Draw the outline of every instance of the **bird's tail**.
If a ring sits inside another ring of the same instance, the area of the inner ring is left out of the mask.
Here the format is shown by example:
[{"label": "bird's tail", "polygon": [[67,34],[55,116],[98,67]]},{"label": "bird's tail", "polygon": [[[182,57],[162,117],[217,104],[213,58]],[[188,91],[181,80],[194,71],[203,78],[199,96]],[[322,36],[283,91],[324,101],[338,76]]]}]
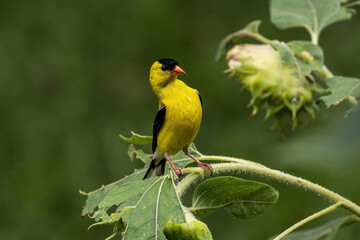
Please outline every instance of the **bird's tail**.
[{"label": "bird's tail", "polygon": [[143,176],[143,180],[149,178],[154,175],[159,176],[164,175],[166,161],[164,157],[163,159],[156,164],[156,159],[152,159],[152,161],[151,161],[147,171],[144,177]]}]

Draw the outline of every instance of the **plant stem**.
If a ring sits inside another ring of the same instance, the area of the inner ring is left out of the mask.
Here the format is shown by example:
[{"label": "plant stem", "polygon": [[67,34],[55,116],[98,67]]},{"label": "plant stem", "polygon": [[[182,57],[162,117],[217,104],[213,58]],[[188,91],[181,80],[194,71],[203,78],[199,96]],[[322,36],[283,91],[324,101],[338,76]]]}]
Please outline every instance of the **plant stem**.
[{"label": "plant stem", "polygon": [[[262,165],[249,161],[230,157],[218,156],[202,156],[197,158],[199,161],[206,160],[226,162],[231,162],[229,163],[212,164],[213,169],[215,173],[221,172],[238,171],[248,173],[252,173],[285,183],[294,185],[310,191],[314,192],[323,197],[331,202],[336,203],[341,203],[341,206],[356,214],[358,216],[360,216],[360,207],[354,203],[338,194],[327,189],[319,185],[306,180],[277,170],[271,169]],[[192,167],[183,169],[183,173],[192,173],[185,177],[177,186],[177,190],[180,196],[181,196],[192,183],[203,177],[203,173],[202,169],[198,168],[190,168]]]},{"label": "plant stem", "polygon": [[328,207],[302,220],[293,225],[289,228],[284,231],[279,235],[275,238],[272,240],[279,240],[293,231],[305,224],[321,216],[331,212],[335,210],[343,204],[340,202],[339,202]]},{"label": "plant stem", "polygon": [[254,38],[260,42],[267,44],[271,43],[270,42],[270,40],[261,35],[257,33],[252,33],[254,34],[248,34],[250,35]]},{"label": "plant stem", "polygon": [[[176,189],[179,196],[181,196],[190,185],[194,182],[198,180],[202,175],[201,171],[196,172],[197,169],[189,168],[190,171],[190,169],[194,170],[181,181],[177,184]],[[184,168],[186,169],[183,169],[183,174],[184,172],[184,171],[188,170],[188,168]]]},{"label": "plant stem", "polygon": [[311,32],[311,36],[312,42],[313,44],[318,45],[319,37],[317,33],[315,33]]},{"label": "plant stem", "polygon": [[305,25],[304,26],[305,28],[309,33],[311,37],[311,41],[314,45],[318,45],[319,39],[319,33],[314,32],[309,26]]}]

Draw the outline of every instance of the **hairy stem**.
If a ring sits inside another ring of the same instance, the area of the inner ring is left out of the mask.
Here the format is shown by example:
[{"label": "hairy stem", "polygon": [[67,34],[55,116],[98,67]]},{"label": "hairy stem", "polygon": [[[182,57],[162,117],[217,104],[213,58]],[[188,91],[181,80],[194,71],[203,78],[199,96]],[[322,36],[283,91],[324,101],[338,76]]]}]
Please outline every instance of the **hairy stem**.
[{"label": "hairy stem", "polygon": [[321,216],[331,212],[335,210],[343,204],[340,202],[339,202],[328,207],[302,220],[293,225],[289,228],[287,229],[275,238],[273,239],[275,240],[279,240],[293,231],[305,224]]},{"label": "hairy stem", "polygon": [[[262,165],[249,161],[230,157],[216,156],[202,156],[197,159],[201,161],[205,160],[226,162],[224,163],[216,164],[212,164],[213,169],[215,174],[220,172],[239,171],[247,173],[251,173],[270,178],[277,181],[293,185],[304,189],[310,191],[314,192],[328,200],[333,203],[341,203],[341,206],[356,214],[358,216],[360,216],[360,207],[354,203],[338,194],[310,181],[282,172],[277,170],[271,169]],[[198,168],[190,168],[192,167],[183,169],[183,173],[191,173],[183,179],[177,186],[177,190],[180,196],[181,196],[192,183],[202,178],[203,174],[202,169]]]}]

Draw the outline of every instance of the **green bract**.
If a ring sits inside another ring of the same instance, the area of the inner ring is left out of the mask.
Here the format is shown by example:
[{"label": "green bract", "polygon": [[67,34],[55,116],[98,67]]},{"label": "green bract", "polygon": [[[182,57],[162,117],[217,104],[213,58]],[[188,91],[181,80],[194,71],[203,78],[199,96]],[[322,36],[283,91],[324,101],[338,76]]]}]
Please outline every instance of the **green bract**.
[{"label": "green bract", "polygon": [[[306,122],[307,119],[315,117],[314,110],[318,108],[315,100],[315,96],[319,91],[311,76],[304,73],[296,62],[294,55],[289,56],[294,58],[294,64],[286,64],[283,60],[285,56],[280,56],[281,50],[275,50],[271,45],[265,44],[241,44],[235,46],[228,51],[227,56],[227,62],[231,73],[236,76],[246,89],[250,91],[252,98],[249,105],[253,107],[253,116],[257,113],[259,109],[263,107],[267,109],[266,118],[273,115],[275,119],[273,127],[277,127],[281,122],[289,116],[291,120],[292,128],[295,128],[299,122]],[[313,61],[314,57],[306,51],[302,51],[299,57],[304,58],[308,61]],[[288,59],[287,63],[292,62]]]},{"label": "green bract", "polygon": [[164,230],[165,237],[169,240],[211,240],[213,239],[211,233],[206,224],[201,221],[197,220],[188,210],[185,211],[186,223],[176,224],[171,221],[168,222]]}]

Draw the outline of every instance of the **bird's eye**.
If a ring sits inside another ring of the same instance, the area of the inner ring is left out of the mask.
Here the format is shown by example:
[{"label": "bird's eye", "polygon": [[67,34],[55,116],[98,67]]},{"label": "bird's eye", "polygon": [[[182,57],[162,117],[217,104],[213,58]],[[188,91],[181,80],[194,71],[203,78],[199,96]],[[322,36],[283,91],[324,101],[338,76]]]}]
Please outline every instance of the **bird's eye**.
[{"label": "bird's eye", "polygon": [[160,68],[164,71],[165,71],[169,68],[165,65]]}]

